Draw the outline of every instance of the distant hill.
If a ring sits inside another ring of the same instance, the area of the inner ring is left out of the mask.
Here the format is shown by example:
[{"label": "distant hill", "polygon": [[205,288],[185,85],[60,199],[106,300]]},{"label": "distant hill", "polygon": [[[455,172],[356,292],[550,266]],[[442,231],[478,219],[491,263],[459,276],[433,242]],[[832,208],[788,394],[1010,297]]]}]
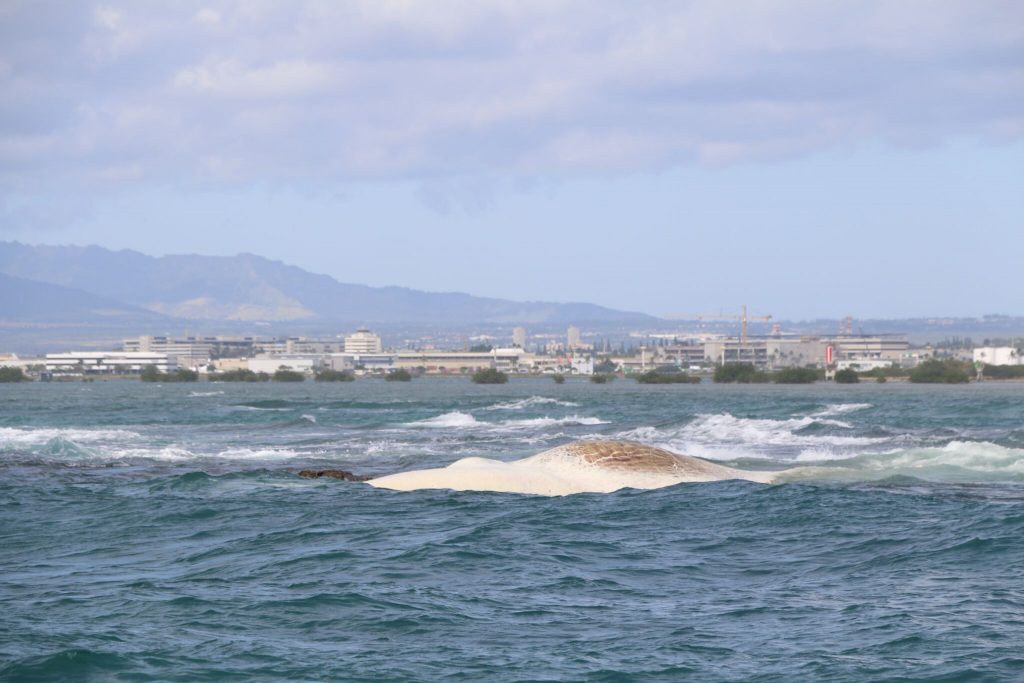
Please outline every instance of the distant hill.
[{"label": "distant hill", "polygon": [[250,254],[223,257],[188,255],[154,257],[130,250],[114,251],[95,246],[32,246],[14,242],[0,242],[0,273],[22,280],[18,283],[8,279],[0,282],[3,293],[0,315],[14,315],[14,309],[38,319],[60,319],[89,308],[84,299],[73,312],[56,296],[37,296],[29,309],[18,303],[8,313],[7,287],[26,287],[24,280],[78,290],[128,311],[142,311],[181,320],[230,321],[326,321],[355,324],[426,323],[448,325],[487,324],[648,324],[658,321],[655,317],[582,303],[519,302],[454,293],[435,293],[397,287],[373,287],[339,282],[329,276],[310,273],[300,268]]},{"label": "distant hill", "polygon": [[165,317],[155,313],[77,289],[0,274],[0,322],[25,322],[106,323],[115,324],[125,321],[159,320]]}]

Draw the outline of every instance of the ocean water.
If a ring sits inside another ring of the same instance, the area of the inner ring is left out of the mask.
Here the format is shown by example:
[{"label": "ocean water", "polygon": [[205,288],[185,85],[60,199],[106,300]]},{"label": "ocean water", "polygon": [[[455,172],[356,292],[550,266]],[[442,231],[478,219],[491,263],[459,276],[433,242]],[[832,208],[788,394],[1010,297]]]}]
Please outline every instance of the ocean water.
[{"label": "ocean water", "polygon": [[[154,385],[131,382],[0,385],[0,680],[700,681],[889,680],[1024,681],[1024,383],[985,383],[959,387],[863,384],[854,386],[642,386],[622,379],[606,386],[519,379],[502,386],[476,386],[463,379],[420,379],[411,383]],[[556,498],[448,491],[390,492],[358,483],[299,479],[296,469],[336,467],[369,474],[443,465],[470,455],[512,460],[579,438],[628,438],[750,469],[804,468],[779,485],[727,482]]]}]

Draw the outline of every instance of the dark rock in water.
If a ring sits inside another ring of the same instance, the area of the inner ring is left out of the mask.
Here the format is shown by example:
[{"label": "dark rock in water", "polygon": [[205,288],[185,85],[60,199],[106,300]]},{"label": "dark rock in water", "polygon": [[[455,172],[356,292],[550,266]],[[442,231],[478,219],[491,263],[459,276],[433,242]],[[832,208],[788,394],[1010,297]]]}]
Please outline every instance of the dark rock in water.
[{"label": "dark rock in water", "polygon": [[328,469],[326,470],[303,470],[298,472],[298,476],[311,479],[326,477],[347,481],[355,481],[357,482],[366,481],[373,478],[367,475],[357,475],[345,470],[335,469]]}]

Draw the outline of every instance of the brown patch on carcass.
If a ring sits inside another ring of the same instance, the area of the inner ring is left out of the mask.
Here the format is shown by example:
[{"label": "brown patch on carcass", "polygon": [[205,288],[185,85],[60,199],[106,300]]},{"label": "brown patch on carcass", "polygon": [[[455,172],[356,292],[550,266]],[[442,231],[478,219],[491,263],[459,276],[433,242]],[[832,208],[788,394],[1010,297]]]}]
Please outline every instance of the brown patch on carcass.
[{"label": "brown patch on carcass", "polygon": [[620,441],[581,441],[566,445],[565,449],[589,464],[606,468],[669,474],[688,471],[688,460],[667,450],[634,442]]}]

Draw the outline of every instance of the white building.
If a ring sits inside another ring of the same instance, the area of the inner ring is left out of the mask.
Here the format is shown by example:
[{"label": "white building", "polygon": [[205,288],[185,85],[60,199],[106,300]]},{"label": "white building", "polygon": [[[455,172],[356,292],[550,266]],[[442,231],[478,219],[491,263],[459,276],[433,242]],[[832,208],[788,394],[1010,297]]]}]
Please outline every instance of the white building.
[{"label": "white building", "polygon": [[344,352],[351,354],[378,354],[382,352],[382,345],[380,337],[374,334],[367,329],[360,329],[353,334],[345,337],[344,344]]},{"label": "white building", "polygon": [[43,360],[39,358],[21,358],[13,353],[0,354],[0,367],[7,367],[20,368],[26,370],[36,366],[40,366],[44,364]]},{"label": "white building", "polygon": [[522,348],[495,348],[491,352],[493,367],[504,372],[518,372],[519,368],[520,360],[526,355]]},{"label": "white building", "polygon": [[305,356],[300,357],[274,356],[266,356],[249,359],[247,365],[250,371],[271,374],[282,368],[288,370],[306,373],[313,373],[321,364],[320,358]]},{"label": "white building", "polygon": [[894,361],[890,360],[874,358],[876,359],[850,359],[838,360],[836,363],[836,370],[852,369],[858,372],[865,372],[881,368],[888,368],[893,366]]},{"label": "white building", "polygon": [[992,365],[1024,365],[1024,357],[1015,347],[981,347],[973,349],[973,362]]},{"label": "white building", "polygon": [[594,360],[592,356],[574,356],[571,360],[571,369],[574,374],[585,375],[594,375]]},{"label": "white building", "polygon": [[388,371],[396,367],[396,354],[388,353],[364,353],[360,354],[342,353],[334,353],[324,357],[323,362],[324,367],[338,371],[354,370],[360,373],[367,372],[377,372]]},{"label": "white building", "polygon": [[47,354],[45,360],[46,372],[81,375],[90,374],[137,374],[147,367],[154,366],[160,371],[169,372],[177,370],[177,363],[175,358],[166,354],[149,352],[72,352]]}]

